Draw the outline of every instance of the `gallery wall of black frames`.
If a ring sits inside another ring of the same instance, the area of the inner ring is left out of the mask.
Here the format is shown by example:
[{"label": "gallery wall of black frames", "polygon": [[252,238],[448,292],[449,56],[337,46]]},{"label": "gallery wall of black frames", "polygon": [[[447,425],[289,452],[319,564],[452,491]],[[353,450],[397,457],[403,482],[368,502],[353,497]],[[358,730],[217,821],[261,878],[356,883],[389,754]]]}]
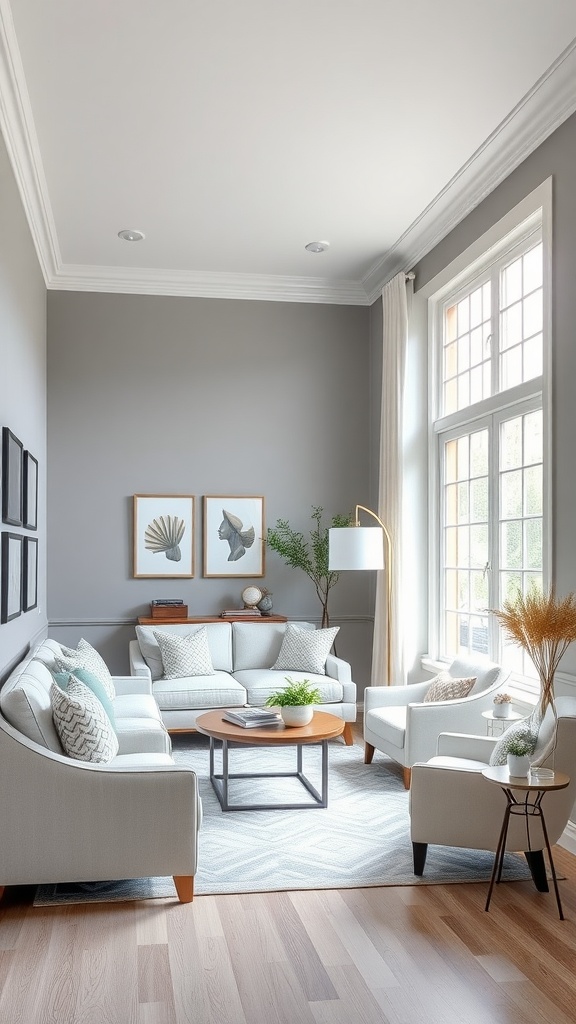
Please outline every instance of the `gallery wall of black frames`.
[{"label": "gallery wall of black frames", "polygon": [[5,623],[36,607],[38,598],[38,539],[23,531],[37,531],[38,521],[38,460],[24,446],[22,441],[5,425],[2,429],[2,456],[0,486],[1,494],[2,523],[19,531],[2,529],[0,555],[0,622]]}]

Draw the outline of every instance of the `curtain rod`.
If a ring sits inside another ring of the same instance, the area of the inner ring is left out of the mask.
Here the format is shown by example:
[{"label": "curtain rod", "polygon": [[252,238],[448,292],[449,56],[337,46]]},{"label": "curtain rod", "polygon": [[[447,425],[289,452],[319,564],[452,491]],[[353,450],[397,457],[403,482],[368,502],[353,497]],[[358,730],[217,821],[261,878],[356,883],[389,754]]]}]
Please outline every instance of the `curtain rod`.
[{"label": "curtain rod", "polygon": [[415,273],[413,272],[406,272],[405,275],[406,280],[411,281],[415,280]]}]

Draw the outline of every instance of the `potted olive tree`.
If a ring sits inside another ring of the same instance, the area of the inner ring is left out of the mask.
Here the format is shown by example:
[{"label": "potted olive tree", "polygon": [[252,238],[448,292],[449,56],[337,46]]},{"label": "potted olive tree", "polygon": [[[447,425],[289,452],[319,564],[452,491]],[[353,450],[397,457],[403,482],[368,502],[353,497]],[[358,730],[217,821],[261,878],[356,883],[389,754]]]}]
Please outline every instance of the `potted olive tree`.
[{"label": "potted olive tree", "polygon": [[309,680],[296,681],[285,676],[288,685],[283,689],[271,694],[266,701],[266,706],[279,707],[282,718],[286,726],[296,727],[309,724],[313,716],[313,705],[319,702],[321,698],[319,690],[311,685]]}]

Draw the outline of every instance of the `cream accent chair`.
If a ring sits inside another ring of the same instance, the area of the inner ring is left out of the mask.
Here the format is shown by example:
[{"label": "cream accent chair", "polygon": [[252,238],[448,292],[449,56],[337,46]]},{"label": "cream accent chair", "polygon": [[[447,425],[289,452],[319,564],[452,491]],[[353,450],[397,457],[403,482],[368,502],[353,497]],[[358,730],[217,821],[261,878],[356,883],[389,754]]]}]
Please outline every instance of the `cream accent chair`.
[{"label": "cream accent chair", "polygon": [[[414,858],[414,874],[422,876],[429,844],[496,851],[507,800],[500,787],[486,780],[481,773],[488,763],[497,738],[443,733],[438,740],[438,753],[426,763],[413,765],[410,798],[411,834]],[[542,803],[550,844],[554,845],[563,833],[571,814],[576,798],[576,697],[558,697],[555,702],[558,719],[557,741],[553,768],[570,776],[570,785],[565,789],[545,794]],[[526,817],[511,815],[506,850],[524,852],[538,891],[548,891],[543,853],[545,842],[539,818],[529,818],[530,847],[527,851]],[[553,734],[554,720],[553,710],[549,708],[540,729],[534,760],[545,750]]]},{"label": "cream accent chair", "polygon": [[502,673],[500,666],[477,654],[477,657],[459,657],[447,669],[453,678],[476,677],[476,682],[468,697],[446,701],[424,703],[424,697],[430,685],[430,680],[405,686],[379,686],[366,688],[364,698],[364,721],[365,763],[371,764],[375,748],[403,766],[404,786],[410,788],[410,768],[415,762],[426,761],[436,753],[437,739],[441,732],[451,731],[480,733],[483,725],[481,713],[492,708],[494,694],[503,684],[508,675]]}]

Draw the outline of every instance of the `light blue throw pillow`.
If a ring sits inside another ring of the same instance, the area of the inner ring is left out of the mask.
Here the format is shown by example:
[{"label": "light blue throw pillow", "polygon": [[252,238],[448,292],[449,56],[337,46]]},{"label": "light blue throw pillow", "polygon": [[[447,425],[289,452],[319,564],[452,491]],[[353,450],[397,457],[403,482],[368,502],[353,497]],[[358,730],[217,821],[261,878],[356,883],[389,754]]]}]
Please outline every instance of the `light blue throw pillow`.
[{"label": "light blue throw pillow", "polygon": [[55,681],[62,690],[67,691],[69,681],[71,677],[75,678],[89,688],[102,705],[109,719],[113,729],[116,731],[115,715],[112,703],[104,687],[99,679],[92,673],[86,669],[78,667],[72,671],[70,670],[52,673]]}]

